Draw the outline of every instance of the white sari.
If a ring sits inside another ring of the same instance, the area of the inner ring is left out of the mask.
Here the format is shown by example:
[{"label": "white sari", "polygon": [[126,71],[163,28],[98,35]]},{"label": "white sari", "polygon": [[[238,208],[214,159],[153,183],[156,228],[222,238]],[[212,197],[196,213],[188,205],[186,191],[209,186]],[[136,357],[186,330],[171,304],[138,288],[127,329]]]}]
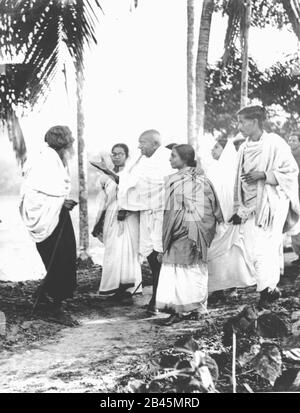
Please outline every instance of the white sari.
[{"label": "white sari", "polygon": [[98,203],[99,207],[96,224],[105,213],[103,230],[102,234],[98,237],[105,247],[102,269],[102,276],[98,294],[106,296],[116,293],[121,288],[126,289],[132,293],[139,286],[137,293],[142,292],[141,280],[142,282],[141,267],[139,261],[139,212],[132,212],[122,221],[117,220],[118,209],[117,196],[118,185],[112,179],[102,172],[99,179],[99,188]]},{"label": "white sari", "polygon": [[220,203],[225,223],[218,225],[215,237],[208,251],[208,286],[209,292],[211,292],[233,288],[250,286],[256,284],[255,271],[247,252],[243,233],[240,226],[235,226],[227,223],[233,214],[233,208],[234,186],[237,163],[237,154],[234,145],[232,141],[228,141],[223,151],[219,160],[207,171],[207,175],[214,186]]}]

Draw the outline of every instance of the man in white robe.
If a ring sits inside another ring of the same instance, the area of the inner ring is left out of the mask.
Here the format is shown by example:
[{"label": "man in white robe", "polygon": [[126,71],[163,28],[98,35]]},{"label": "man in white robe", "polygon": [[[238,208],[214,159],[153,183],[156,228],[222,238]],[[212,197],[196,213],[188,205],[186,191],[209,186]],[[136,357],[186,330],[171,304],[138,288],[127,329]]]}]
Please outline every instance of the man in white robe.
[{"label": "man in white robe", "polygon": [[265,118],[265,110],[259,106],[250,106],[238,111],[238,127],[240,131],[247,139],[241,146],[238,153],[238,162],[234,196],[234,214],[230,221],[235,225],[240,225],[240,230],[243,234],[247,252],[256,275],[257,289],[260,293],[260,300],[259,305],[262,309],[280,297],[280,292],[277,287],[280,277],[280,252],[282,240],[282,233],[292,228],[298,221],[300,214],[298,191],[298,167],[286,142],[280,137],[274,133],[268,134],[263,129],[263,122]]},{"label": "man in white robe", "polygon": [[153,294],[148,307],[150,312],[155,312],[155,300],[159,274],[161,265],[157,259],[158,254],[163,251],[162,244],[162,230],[164,207],[165,203],[164,188],[165,177],[174,173],[169,162],[171,151],[161,145],[161,137],[158,131],[154,130],[150,130],[143,132],[139,139],[139,148],[142,154],[135,163],[120,176],[118,199],[120,212],[119,213],[120,221],[124,215],[125,211],[140,211],[140,235],[139,252],[141,260],[147,258],[153,277]]}]

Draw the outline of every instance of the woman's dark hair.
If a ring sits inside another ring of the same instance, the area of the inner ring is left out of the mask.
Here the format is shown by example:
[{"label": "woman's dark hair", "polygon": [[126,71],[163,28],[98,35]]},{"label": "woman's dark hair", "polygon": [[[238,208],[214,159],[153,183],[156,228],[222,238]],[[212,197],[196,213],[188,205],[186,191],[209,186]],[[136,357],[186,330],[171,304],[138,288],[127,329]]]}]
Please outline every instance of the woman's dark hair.
[{"label": "woman's dark hair", "polygon": [[182,159],[182,161],[186,162],[187,166],[192,167],[196,167],[195,152],[192,146],[188,144],[180,144],[173,147],[173,150],[177,150],[176,151],[181,159]]},{"label": "woman's dark hair", "polygon": [[45,135],[45,142],[53,149],[58,150],[62,149],[70,144],[73,140],[71,131],[69,127],[65,126],[58,125],[50,128]]},{"label": "woman's dark hair", "polygon": [[123,149],[126,157],[127,159],[129,156],[129,149],[127,145],[123,143],[118,143],[113,146],[111,151],[112,151],[116,148],[119,147]]},{"label": "woman's dark hair", "polygon": [[173,148],[174,147],[178,144],[175,143],[171,143],[167,145],[166,144],[166,148],[172,150]]},{"label": "woman's dark hair", "polygon": [[252,106],[248,106],[243,108],[237,112],[237,115],[241,115],[250,120],[257,119],[260,127],[263,127],[263,123],[266,119],[266,112],[264,107],[258,105],[254,105]]}]

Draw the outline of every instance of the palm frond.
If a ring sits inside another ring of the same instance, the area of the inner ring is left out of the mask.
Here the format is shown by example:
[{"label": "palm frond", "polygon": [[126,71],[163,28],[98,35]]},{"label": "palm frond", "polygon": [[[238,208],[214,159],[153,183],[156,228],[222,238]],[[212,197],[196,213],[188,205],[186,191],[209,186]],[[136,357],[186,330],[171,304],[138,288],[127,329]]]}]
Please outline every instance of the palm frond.
[{"label": "palm frond", "polygon": [[281,1],[286,12],[288,16],[290,22],[293,28],[294,33],[295,33],[299,40],[300,40],[300,1],[298,0],[281,0]]},{"label": "palm frond", "polygon": [[13,65],[6,65],[7,69],[5,73],[0,74],[0,121],[7,123],[10,138],[14,144],[14,148],[19,151],[20,159],[24,159],[25,144],[22,140],[21,130],[15,114],[15,109],[20,106],[25,107],[29,105],[32,109],[40,98],[45,98],[54,77],[57,72],[60,61],[60,47],[64,39],[77,70],[83,69],[84,46],[96,43],[95,28],[97,17],[96,9],[102,9],[98,0],[0,0],[0,57],[3,62],[21,60],[23,64]]},{"label": "palm frond", "polygon": [[[77,68],[83,68],[83,57],[85,45],[89,46],[93,43],[98,43],[95,34],[95,27],[98,19],[95,10],[95,8],[90,0],[85,1],[77,1],[67,7],[64,7],[62,14],[62,30],[64,34],[64,39]],[[96,0],[95,4],[98,6],[99,3]]]}]

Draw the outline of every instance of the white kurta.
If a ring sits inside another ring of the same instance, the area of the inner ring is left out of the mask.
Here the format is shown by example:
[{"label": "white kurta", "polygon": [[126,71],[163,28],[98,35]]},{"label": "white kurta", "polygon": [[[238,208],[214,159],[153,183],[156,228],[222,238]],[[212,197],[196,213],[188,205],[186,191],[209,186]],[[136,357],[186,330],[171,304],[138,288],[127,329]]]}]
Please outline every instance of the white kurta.
[{"label": "white kurta", "polygon": [[121,222],[117,220],[118,207],[117,198],[117,186],[112,179],[102,173],[99,179],[99,189],[98,204],[99,210],[96,223],[105,210],[105,216],[103,232],[103,241],[105,248],[102,269],[102,276],[99,291],[100,295],[106,295],[115,293],[121,286],[134,285],[127,290],[132,293],[140,284],[140,286],[137,292],[142,292],[142,288],[141,284],[142,278],[138,252],[139,250],[139,212],[133,212],[128,215],[125,220]]},{"label": "white kurta", "polygon": [[24,180],[21,192],[20,212],[23,220],[33,241],[39,243],[48,238],[52,233],[58,224],[60,212],[64,202],[70,191],[70,180],[68,172],[56,151],[46,145],[36,158],[29,164],[25,165],[24,174]]},{"label": "white kurta", "polygon": [[118,199],[119,208],[125,209],[131,211],[140,211],[140,228],[139,239],[140,237],[139,250],[140,258],[143,259],[149,256],[153,250],[162,252],[162,228],[165,198],[164,189],[165,177],[175,172],[170,165],[170,157],[171,151],[161,145],[149,159],[144,156],[140,157],[137,161],[120,176]]}]

